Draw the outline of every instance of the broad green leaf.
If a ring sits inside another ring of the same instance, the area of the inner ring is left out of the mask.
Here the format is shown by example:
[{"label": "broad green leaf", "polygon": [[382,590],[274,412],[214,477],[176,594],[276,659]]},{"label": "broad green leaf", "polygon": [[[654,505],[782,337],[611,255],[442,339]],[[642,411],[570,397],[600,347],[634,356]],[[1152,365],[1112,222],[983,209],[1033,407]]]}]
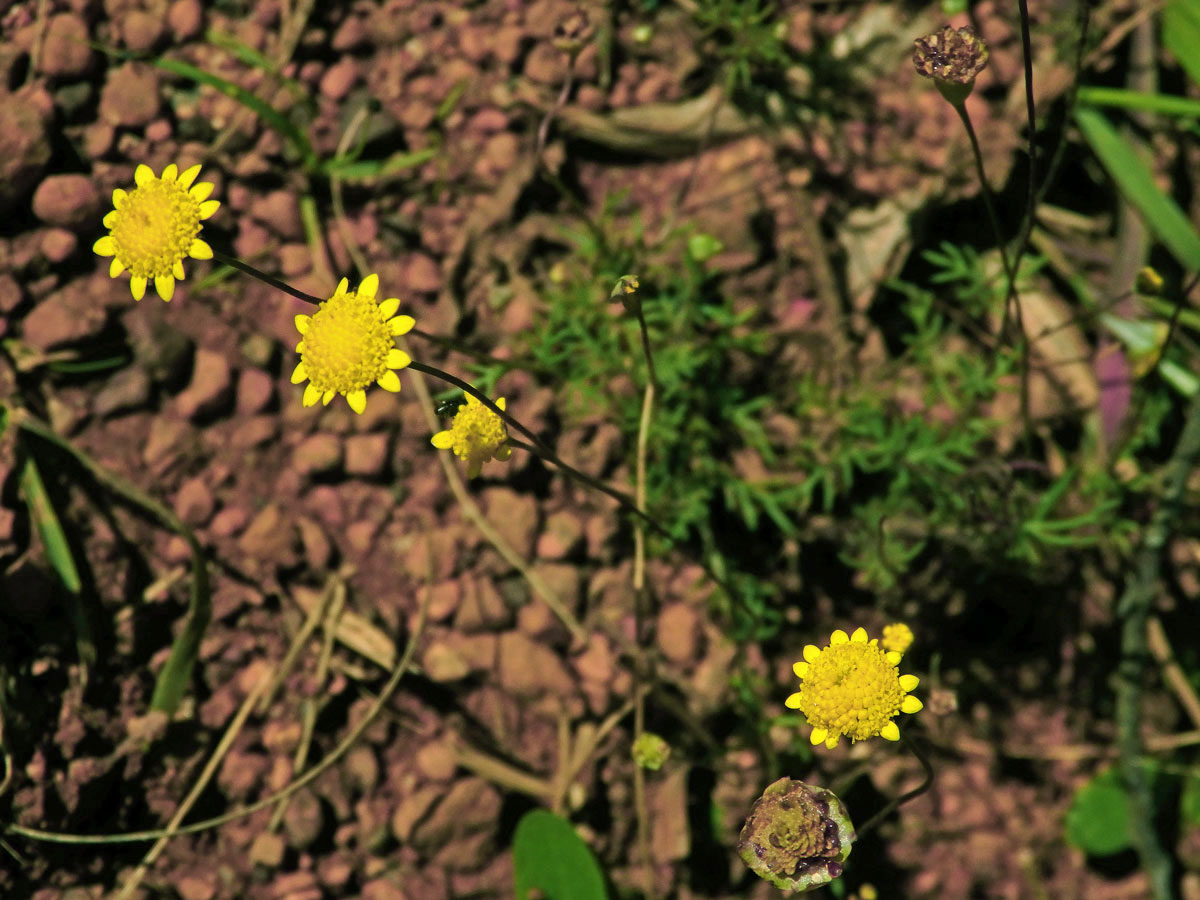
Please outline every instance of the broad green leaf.
[{"label": "broad green leaf", "polygon": [[1071,844],[1090,854],[1099,856],[1110,855],[1129,848],[1131,844],[1129,798],[1117,770],[1109,770],[1094,777],[1077,791],[1066,816],[1066,837]]},{"label": "broad green leaf", "polygon": [[1148,166],[1123,139],[1106,117],[1095,109],[1081,106],[1076,109],[1075,116],[1081,130],[1107,172],[1127,199],[1139,212],[1147,224],[1170,251],[1188,270],[1200,269],[1200,236],[1176,203],[1159,189]]},{"label": "broad green leaf", "polygon": [[536,809],[526,814],[518,824],[513,844],[514,876],[517,900],[533,900],[537,896],[549,900],[607,900],[608,895],[602,873],[592,852],[566,820],[546,810]]}]

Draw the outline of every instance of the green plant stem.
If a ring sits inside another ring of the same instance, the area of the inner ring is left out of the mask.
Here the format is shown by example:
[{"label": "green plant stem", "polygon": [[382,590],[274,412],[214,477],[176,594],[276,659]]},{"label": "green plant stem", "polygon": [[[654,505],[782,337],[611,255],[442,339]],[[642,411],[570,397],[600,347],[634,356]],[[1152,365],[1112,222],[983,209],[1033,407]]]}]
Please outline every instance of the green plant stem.
[{"label": "green plant stem", "polygon": [[1137,555],[1135,572],[1117,606],[1118,616],[1122,619],[1121,660],[1118,671],[1116,717],[1120,770],[1129,796],[1131,833],[1142,864],[1150,881],[1152,896],[1158,900],[1170,900],[1174,897],[1171,860],[1162,845],[1155,826],[1155,808],[1151,790],[1142,761],[1143,749],[1140,733],[1142,714],[1142,684],[1150,658],[1147,634],[1147,623],[1160,587],[1162,558],[1181,512],[1188,479],[1200,461],[1200,392],[1191,399],[1184,426],[1166,470],[1161,501],[1145,531],[1145,537]]}]

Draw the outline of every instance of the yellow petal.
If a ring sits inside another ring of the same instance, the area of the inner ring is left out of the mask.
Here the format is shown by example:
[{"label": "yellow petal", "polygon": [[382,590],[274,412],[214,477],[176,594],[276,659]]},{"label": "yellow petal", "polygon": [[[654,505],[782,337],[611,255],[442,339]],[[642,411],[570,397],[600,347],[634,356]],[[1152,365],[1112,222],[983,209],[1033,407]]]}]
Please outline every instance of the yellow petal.
[{"label": "yellow petal", "polygon": [[197,238],[192,241],[188,251],[188,256],[194,259],[211,259],[213,256],[213,252],[210,246],[204,241]]},{"label": "yellow petal", "polygon": [[858,627],[852,634],[850,640],[856,643],[864,643],[868,642],[868,638],[866,630],[862,627]]},{"label": "yellow petal", "polygon": [[172,163],[167,165],[164,169],[161,176],[161,181],[175,181],[178,176],[178,168],[176,164]]},{"label": "yellow petal", "polygon": [[94,253],[101,256],[110,257],[114,256],[116,252],[116,247],[111,235],[102,237],[95,241],[92,248]]},{"label": "yellow petal", "polygon": [[843,630],[838,629],[831,633],[830,646],[840,645],[849,642],[849,637]]},{"label": "yellow petal", "polygon": [[814,728],[810,736],[810,741],[813,746],[820,744],[826,740],[828,736],[828,730],[821,728]]},{"label": "yellow petal", "polygon": [[399,298],[388,298],[381,302],[378,309],[382,319],[386,321],[391,319],[397,313],[400,303]]},{"label": "yellow petal", "polygon": [[173,296],[175,288],[175,278],[171,275],[161,275],[155,277],[155,288],[157,293],[165,302],[169,302]]},{"label": "yellow petal", "polygon": [[196,164],[184,170],[177,180],[180,185],[186,189],[190,188],[201,170],[201,164]]},{"label": "yellow petal", "polygon": [[381,376],[377,379],[376,383],[385,390],[395,393],[401,391],[401,383],[399,378],[395,372],[389,369]]},{"label": "yellow petal", "polygon": [[785,698],[785,707],[792,709],[800,709],[801,695],[798,693],[794,693]]},{"label": "yellow petal", "polygon": [[115,278],[126,269],[124,265],[118,258],[113,258],[110,263],[109,271],[110,277]]},{"label": "yellow petal", "polygon": [[301,360],[294,369],[290,379],[292,384],[299,384],[307,380],[308,376],[304,363]]},{"label": "yellow petal", "polygon": [[322,393],[310,382],[305,388],[302,400],[303,406],[308,407],[315,405]]},{"label": "yellow petal", "polygon": [[879,733],[880,737],[890,741],[898,741],[900,737],[899,729],[894,721],[888,721],[881,729]]},{"label": "yellow petal", "polygon": [[902,659],[902,654],[898,651],[893,650],[885,652],[885,657],[890,664],[894,665],[898,665]]},{"label": "yellow petal", "polygon": [[112,229],[116,222],[118,215],[117,211],[115,209],[108,212],[103,218],[102,223],[106,228]]},{"label": "yellow petal", "polygon": [[343,277],[339,282],[335,290],[334,295],[346,294],[348,287],[348,279]]},{"label": "yellow petal", "polygon": [[401,315],[391,319],[389,323],[392,335],[397,336],[407,334],[415,325],[415,320],[412,316],[406,315]]},{"label": "yellow petal", "polygon": [[373,273],[367,276],[362,280],[356,293],[360,296],[368,297],[374,299],[378,291],[379,279],[377,274]]},{"label": "yellow petal", "polygon": [[150,167],[144,164],[138,164],[135,170],[134,179],[137,186],[141,187],[155,179],[154,174]]},{"label": "yellow petal", "polygon": [[801,661],[799,661],[793,664],[793,671],[796,676],[802,679],[806,677],[810,669],[809,663]]},{"label": "yellow petal", "polygon": [[336,391],[331,389],[325,392],[322,396],[322,404],[327,406],[332,400],[336,394]]},{"label": "yellow petal", "polygon": [[177,260],[173,263],[172,270],[172,274],[176,280],[185,280],[185,274],[181,260]]},{"label": "yellow petal", "polygon": [[396,348],[393,348],[389,350],[386,360],[386,364],[389,369],[401,369],[407,367],[412,361],[411,357],[405,352]]},{"label": "yellow petal", "polygon": [[809,644],[804,647],[802,653],[804,660],[811,664],[816,662],[822,650],[815,645]]},{"label": "yellow petal", "polygon": [[216,213],[220,206],[220,201],[208,200],[200,203],[200,219],[206,220]]},{"label": "yellow petal", "polygon": [[902,702],[901,707],[902,712],[911,714],[920,711],[923,707],[923,702],[918,698],[912,695],[907,695]]},{"label": "yellow petal", "polygon": [[112,198],[114,209],[117,210],[121,209],[125,203],[128,197],[127,192],[121,188],[115,188],[113,192]]},{"label": "yellow petal", "polygon": [[432,436],[431,441],[432,445],[439,449],[450,449],[453,445],[454,441],[453,434],[450,430],[443,430]]},{"label": "yellow petal", "polygon": [[306,334],[311,324],[311,316],[304,314],[297,314],[294,318],[294,323],[297,330],[301,335]]},{"label": "yellow petal", "polygon": [[837,747],[840,739],[840,735],[835,734],[828,737],[825,741],[825,746],[831,750]]},{"label": "yellow petal", "polygon": [[919,677],[910,674],[900,675],[899,682],[901,689],[907,693],[911,693],[919,685]]},{"label": "yellow petal", "polygon": [[357,389],[351,391],[346,394],[346,400],[351,409],[358,414],[362,414],[365,409],[366,403],[366,394],[364,389]]},{"label": "yellow petal", "polygon": [[133,276],[130,282],[131,293],[135,300],[139,301],[144,298],[147,284],[147,278],[143,277]]},{"label": "yellow petal", "polygon": [[205,201],[211,194],[214,188],[214,183],[203,182],[197,184],[190,188],[189,192],[189,196],[199,203]]},{"label": "yellow petal", "polygon": [[496,400],[496,405],[501,411],[506,411],[506,401],[504,397],[501,397]]}]

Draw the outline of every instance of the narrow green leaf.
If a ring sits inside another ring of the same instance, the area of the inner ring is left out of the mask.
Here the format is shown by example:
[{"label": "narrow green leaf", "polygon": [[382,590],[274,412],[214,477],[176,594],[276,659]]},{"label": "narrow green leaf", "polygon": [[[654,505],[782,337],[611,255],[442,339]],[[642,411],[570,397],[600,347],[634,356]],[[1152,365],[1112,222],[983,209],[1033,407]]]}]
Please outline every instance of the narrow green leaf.
[{"label": "narrow green leaf", "polygon": [[1182,117],[1200,117],[1200,100],[1173,95],[1140,92],[1123,89],[1099,87],[1079,87],[1077,97],[1078,101],[1089,105],[1138,110],[1157,114]]},{"label": "narrow green leaf", "polygon": [[1125,141],[1102,113],[1087,107],[1078,107],[1074,113],[1079,127],[1109,175],[1166,247],[1188,270],[1200,269],[1200,236],[1177,204],[1157,187],[1150,169]]},{"label": "narrow green leaf", "polygon": [[592,852],[567,821],[547,810],[535,809],[524,815],[517,827],[513,846],[514,876],[517,900],[533,900],[540,897],[546,900],[607,900],[608,896],[602,872]]},{"label": "narrow green leaf", "polygon": [[305,168],[310,172],[317,172],[320,168],[320,161],[307,136],[289,119],[260,98],[236,84],[177,59],[159,57],[150,61],[157,67],[200,84],[206,85],[232,98],[258,115],[264,123],[291,144],[302,160]]},{"label": "narrow green leaf", "polygon": [[66,602],[69,616],[74,626],[76,649],[80,662],[86,667],[95,663],[97,656],[90,623],[82,594],[82,581],[67,538],[32,454],[28,452],[20,476],[21,490],[51,565],[67,590]]},{"label": "narrow green leaf", "polygon": [[1163,18],[1162,38],[1167,49],[1173,54],[1195,83],[1200,84],[1200,3],[1195,0],[1173,0],[1165,8]]}]

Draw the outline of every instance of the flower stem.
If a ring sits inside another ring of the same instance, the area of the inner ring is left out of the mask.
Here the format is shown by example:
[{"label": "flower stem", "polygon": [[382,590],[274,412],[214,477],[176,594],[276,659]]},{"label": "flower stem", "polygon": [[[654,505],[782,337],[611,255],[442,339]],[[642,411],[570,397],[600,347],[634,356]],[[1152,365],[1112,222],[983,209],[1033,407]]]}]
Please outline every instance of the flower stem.
[{"label": "flower stem", "polygon": [[299,290],[234,257],[227,255],[213,248],[213,258],[218,262],[247,273],[274,288],[312,305],[319,305],[324,300]]},{"label": "flower stem", "polygon": [[932,785],[935,775],[933,767],[925,753],[901,729],[901,739],[906,748],[919,760],[925,773],[925,779],[918,787],[890,801],[870,818],[861,826],[856,829],[857,837],[860,839],[880,824],[883,820],[900,806],[926,792]]}]

